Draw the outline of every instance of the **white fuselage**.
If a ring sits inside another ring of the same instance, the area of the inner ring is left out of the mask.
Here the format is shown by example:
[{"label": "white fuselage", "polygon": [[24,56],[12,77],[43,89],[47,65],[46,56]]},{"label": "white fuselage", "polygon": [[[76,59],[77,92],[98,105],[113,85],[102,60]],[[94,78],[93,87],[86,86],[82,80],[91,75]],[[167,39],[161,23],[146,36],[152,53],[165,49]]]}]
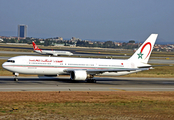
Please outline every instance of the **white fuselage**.
[{"label": "white fuselage", "polygon": [[49,55],[57,56],[62,55],[69,55],[69,56],[74,54],[68,51],[58,51],[44,50],[35,50],[33,51],[40,54]]},{"label": "white fuselage", "polygon": [[[82,58],[78,58],[58,57],[53,57],[33,56],[16,56],[18,57],[13,57],[11,58],[1,66],[4,66],[2,67],[10,71],[15,73],[28,74],[52,75],[67,74],[64,70],[69,69],[81,69],[79,70],[88,69],[112,69],[123,68],[121,69],[130,68],[137,68],[138,65],[134,64],[135,63],[128,60],[124,60],[106,59],[100,59]],[[114,76],[120,75],[124,75],[136,72],[140,72],[138,71],[132,71],[128,72],[127,71],[123,72],[105,72],[102,74],[98,74],[101,75],[116,75]]]}]

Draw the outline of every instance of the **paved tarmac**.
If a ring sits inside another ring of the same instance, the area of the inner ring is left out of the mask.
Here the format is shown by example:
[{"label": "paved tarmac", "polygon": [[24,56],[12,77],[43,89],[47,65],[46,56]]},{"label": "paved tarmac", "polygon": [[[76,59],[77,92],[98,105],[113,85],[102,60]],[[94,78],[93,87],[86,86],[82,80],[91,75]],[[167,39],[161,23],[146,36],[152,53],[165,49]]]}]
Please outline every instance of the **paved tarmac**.
[{"label": "paved tarmac", "polygon": [[174,91],[174,78],[129,78],[125,77],[105,78],[96,77],[96,83],[87,83],[84,81],[79,81],[71,82],[68,77],[49,78],[41,77],[19,77],[19,81],[17,82],[13,81],[13,77],[7,77],[9,76],[2,77],[1,75],[0,80],[0,91]]},{"label": "paved tarmac", "polygon": [[[77,53],[79,54],[74,54],[71,56],[98,56],[103,57],[104,56],[110,58],[111,56],[114,57],[125,57],[125,58],[130,56],[125,56],[119,55],[115,56],[117,55],[107,54],[99,54],[89,53],[91,54],[87,53]],[[5,54],[12,54],[25,55],[42,55],[34,52],[23,52],[9,51],[0,51],[0,53]]]},{"label": "paved tarmac", "polygon": [[[106,54],[101,54],[97,53],[99,54],[91,53],[83,53],[79,52],[72,55],[75,56],[96,56],[111,58],[111,57],[115,58],[119,58],[119,57],[124,58],[128,58],[131,56],[124,55],[126,56],[122,55],[118,55]],[[23,52],[9,51],[0,51],[0,53],[5,54],[11,54],[26,55],[42,55],[37,53],[36,53],[32,51],[33,52]],[[174,57],[152,57],[151,58],[156,59],[160,59],[160,58],[164,59],[168,58],[166,59],[174,59]]]}]

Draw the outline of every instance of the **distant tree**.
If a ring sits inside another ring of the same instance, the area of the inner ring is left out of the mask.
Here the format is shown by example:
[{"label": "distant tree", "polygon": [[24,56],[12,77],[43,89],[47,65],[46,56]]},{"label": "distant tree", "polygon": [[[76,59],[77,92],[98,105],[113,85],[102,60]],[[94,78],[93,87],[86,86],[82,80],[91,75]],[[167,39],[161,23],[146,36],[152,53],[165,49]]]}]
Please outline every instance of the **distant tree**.
[{"label": "distant tree", "polygon": [[78,40],[76,44],[76,46],[87,47],[89,47],[89,45],[90,47],[89,42],[82,41]]},{"label": "distant tree", "polygon": [[31,38],[30,37],[26,37],[26,40],[31,40]]},{"label": "distant tree", "polygon": [[37,44],[40,44],[40,40],[38,39],[37,38],[35,43]]},{"label": "distant tree", "polygon": [[128,44],[124,42],[122,44],[123,48],[124,47]]},{"label": "distant tree", "polygon": [[114,48],[115,46],[115,44],[111,41],[106,41],[103,45],[104,48]]},{"label": "distant tree", "polygon": [[51,41],[47,39],[46,39],[44,43],[44,46],[47,46],[51,45]]},{"label": "distant tree", "polygon": [[11,43],[16,43],[15,39],[11,39]]},{"label": "distant tree", "polygon": [[98,45],[99,44],[96,43],[92,44],[92,47],[98,47]]},{"label": "distant tree", "polygon": [[135,43],[135,41],[133,40],[131,40],[127,43]]},{"label": "distant tree", "polygon": [[64,42],[60,40],[59,40],[55,43],[59,44],[63,44]]}]

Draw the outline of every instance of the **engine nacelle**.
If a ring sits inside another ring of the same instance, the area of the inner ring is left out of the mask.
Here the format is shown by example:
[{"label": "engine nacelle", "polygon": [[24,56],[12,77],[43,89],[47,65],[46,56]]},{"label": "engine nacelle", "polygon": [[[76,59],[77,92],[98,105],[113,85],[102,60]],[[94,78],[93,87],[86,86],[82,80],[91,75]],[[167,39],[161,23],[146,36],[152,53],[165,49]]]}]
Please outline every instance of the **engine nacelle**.
[{"label": "engine nacelle", "polygon": [[87,76],[87,74],[86,70],[76,70],[72,72],[71,71],[70,78],[71,76],[71,80],[86,80]]}]

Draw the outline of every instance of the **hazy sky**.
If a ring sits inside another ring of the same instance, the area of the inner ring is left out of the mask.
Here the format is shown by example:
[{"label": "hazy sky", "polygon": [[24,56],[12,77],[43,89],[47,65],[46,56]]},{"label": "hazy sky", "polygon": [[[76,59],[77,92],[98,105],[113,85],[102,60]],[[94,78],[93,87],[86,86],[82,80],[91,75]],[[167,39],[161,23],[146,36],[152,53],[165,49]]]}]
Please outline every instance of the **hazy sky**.
[{"label": "hazy sky", "polygon": [[128,40],[143,41],[152,33],[159,33],[158,41],[174,42],[174,0],[0,0],[0,36],[17,36],[17,24],[24,24],[28,25],[28,37],[38,37],[42,38],[55,37],[61,37],[66,38],[77,37],[82,39],[103,40]]}]

